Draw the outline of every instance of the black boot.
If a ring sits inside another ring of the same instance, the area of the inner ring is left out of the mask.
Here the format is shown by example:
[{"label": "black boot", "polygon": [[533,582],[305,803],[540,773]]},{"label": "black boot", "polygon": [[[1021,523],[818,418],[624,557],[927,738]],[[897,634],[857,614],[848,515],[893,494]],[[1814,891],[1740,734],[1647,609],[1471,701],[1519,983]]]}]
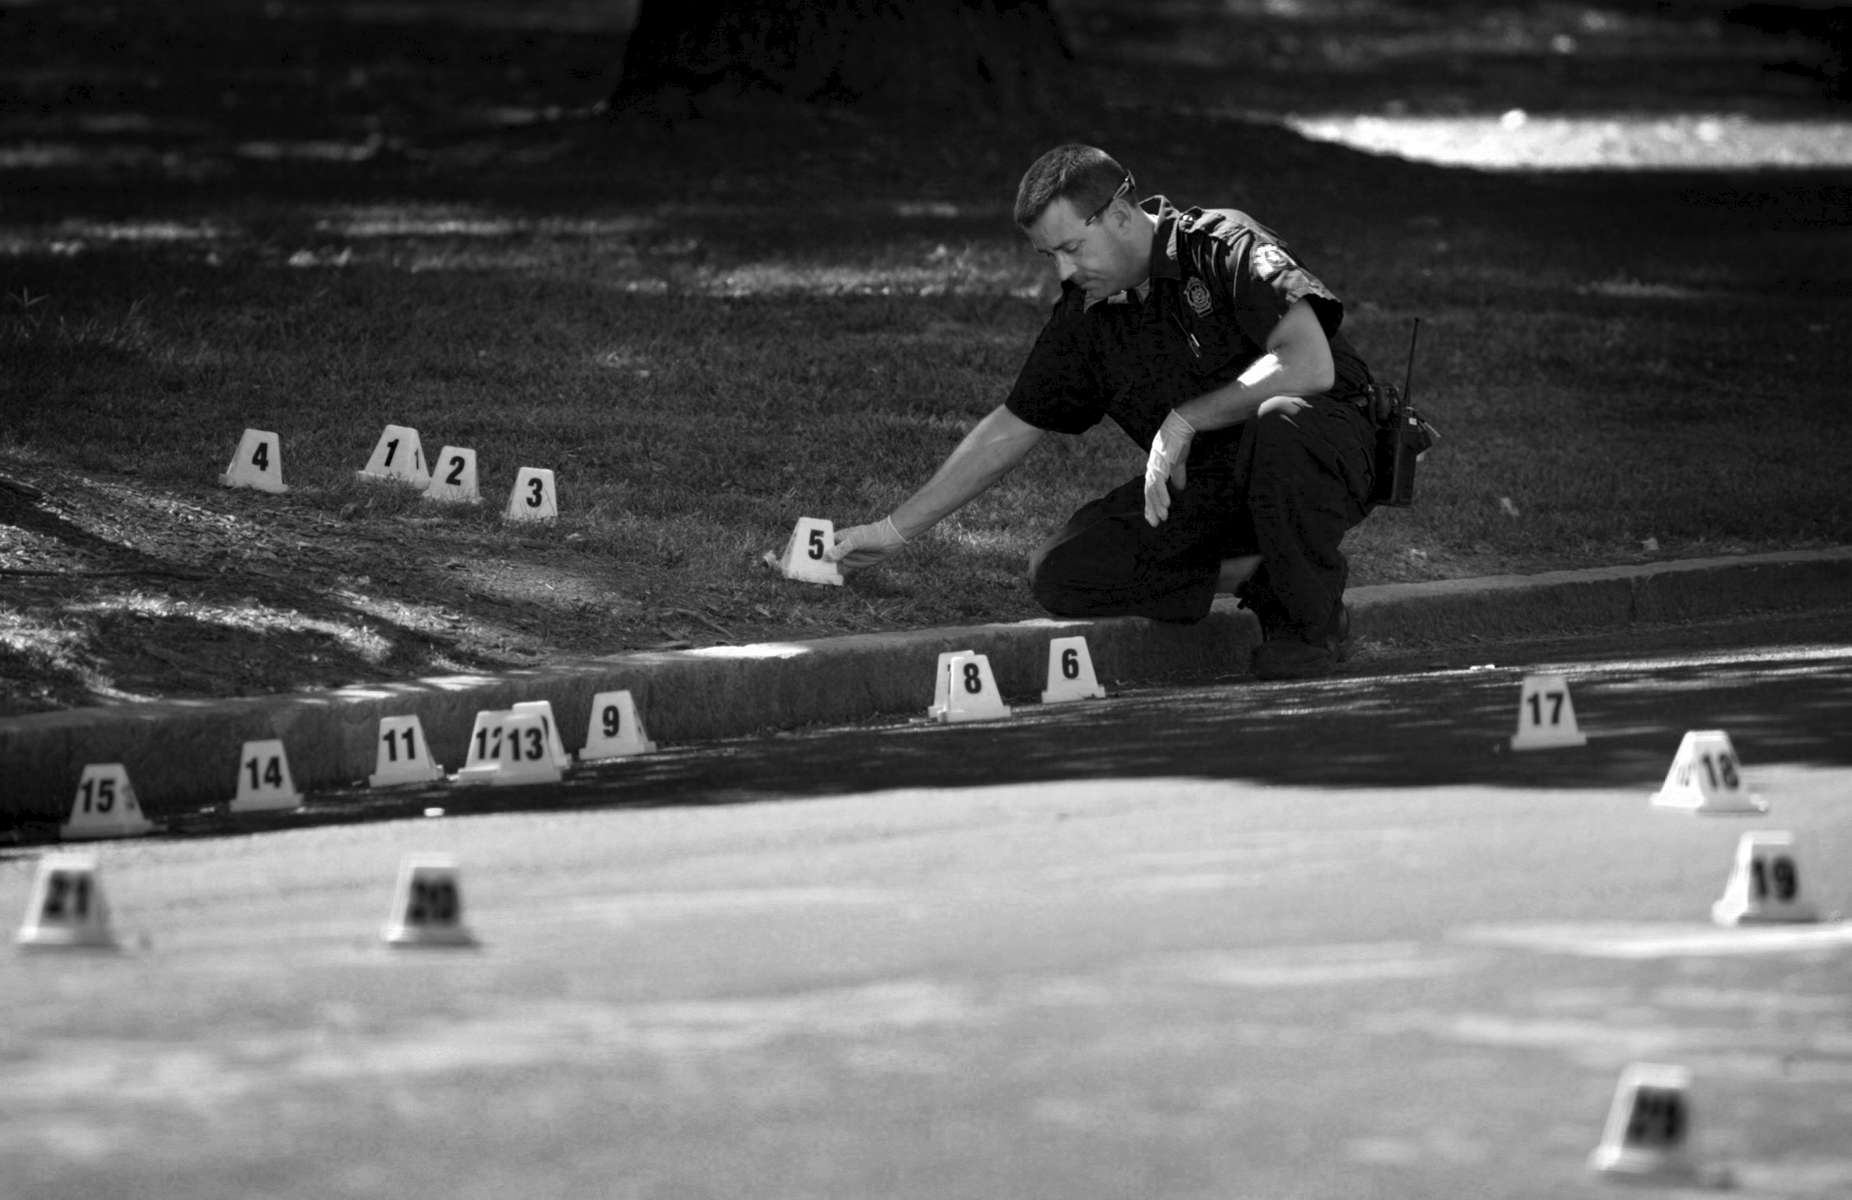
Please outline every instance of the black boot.
[{"label": "black boot", "polygon": [[[1320,627],[1313,629],[1291,623],[1270,591],[1258,589],[1251,602],[1244,586],[1240,602],[1254,611],[1262,626],[1263,642],[1251,655],[1250,670],[1257,678],[1270,681],[1316,678],[1328,675],[1348,656],[1351,643],[1349,613],[1342,597],[1348,581],[1347,563],[1340,567],[1339,595],[1332,613]],[[1248,583],[1262,578],[1260,571]]]}]

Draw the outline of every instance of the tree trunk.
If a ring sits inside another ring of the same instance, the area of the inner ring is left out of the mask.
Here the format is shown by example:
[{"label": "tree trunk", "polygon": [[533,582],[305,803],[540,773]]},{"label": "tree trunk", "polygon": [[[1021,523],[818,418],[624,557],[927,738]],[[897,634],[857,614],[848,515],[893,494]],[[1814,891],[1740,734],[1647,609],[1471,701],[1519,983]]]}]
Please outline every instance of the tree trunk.
[{"label": "tree trunk", "polygon": [[869,110],[936,113],[1054,111],[1076,96],[1079,82],[1076,63],[1047,0],[640,0],[637,20],[625,50],[622,78],[607,102],[613,111],[694,112],[713,105],[774,95],[808,103],[846,105]]}]

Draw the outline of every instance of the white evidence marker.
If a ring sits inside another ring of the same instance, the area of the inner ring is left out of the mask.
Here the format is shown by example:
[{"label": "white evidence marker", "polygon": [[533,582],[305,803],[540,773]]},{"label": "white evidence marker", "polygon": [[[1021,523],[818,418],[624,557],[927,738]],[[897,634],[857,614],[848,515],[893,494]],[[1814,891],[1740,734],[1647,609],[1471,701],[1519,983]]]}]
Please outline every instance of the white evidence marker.
[{"label": "white evidence marker", "polygon": [[60,837],[64,840],[142,836],[155,831],[156,827],[141,811],[125,766],[119,763],[87,764],[82,772],[68,821],[60,827]]},{"label": "white evidence marker", "polygon": [[116,945],[94,855],[64,853],[44,855],[39,861],[24,920],[15,938],[22,948],[111,949]]},{"label": "white evidence marker", "polygon": [[1509,744],[1512,750],[1525,750],[1584,746],[1588,739],[1579,731],[1572,698],[1565,678],[1559,674],[1528,675],[1522,682],[1517,729]]},{"label": "white evidence marker", "polygon": [[413,714],[380,718],[375,771],[369,778],[369,786],[374,788],[435,781],[444,778],[443,768],[434,761],[418,715]]},{"label": "white evidence marker", "polygon": [[634,698],[628,690],[599,692],[593,699],[585,743],[577,756],[581,763],[603,761],[653,752],[657,747],[647,736]]},{"label": "white evidence marker", "polygon": [[499,769],[504,738],[503,723],[512,714],[507,710],[479,710],[475,717],[463,765],[450,780],[457,784],[487,783]]},{"label": "white evidence marker", "polygon": [[556,519],[559,514],[554,472],[549,469],[522,467],[518,473],[504,512],[504,521],[544,521]]},{"label": "white evidence marker", "polygon": [[392,947],[467,947],[476,944],[463,919],[462,893],[456,861],[448,855],[408,854],[402,859],[387,924],[382,931],[382,939]]},{"label": "white evidence marker", "polygon": [[1719,730],[1694,730],[1686,732],[1660,790],[1650,798],[1654,806],[1704,813],[1749,814],[1767,812],[1768,805],[1745,788],[1741,775],[1741,764],[1726,732]]},{"label": "white evidence marker", "polygon": [[273,432],[246,428],[226,472],[218,478],[222,486],[252,489],[279,494],[288,492],[288,487],[283,483],[279,436]]},{"label": "white evidence marker", "polygon": [[514,786],[542,783],[556,783],[562,779],[561,770],[553,757],[548,735],[549,723],[539,712],[510,710],[500,726],[503,735],[499,767],[489,775],[488,782],[494,786]]},{"label": "white evidence marker", "polygon": [[1757,831],[1741,835],[1731,873],[1722,896],[1712,906],[1713,921],[1721,925],[1773,923],[1805,923],[1819,920],[1819,914],[1803,893],[1804,874],[1793,835],[1785,831]]},{"label": "white evidence marker", "polygon": [[1633,1181],[1697,1182],[1701,1175],[1689,1149],[1692,1122],[1689,1102],[1690,1072],[1681,1066],[1635,1062],[1624,1068],[1613,1097],[1600,1142],[1589,1158],[1589,1167],[1599,1173]]},{"label": "white evidence marker", "polygon": [[362,480],[383,480],[404,482],[421,489],[430,486],[431,477],[423,456],[419,434],[413,428],[388,423],[366,466],[355,474]]},{"label": "white evidence marker", "polygon": [[476,451],[470,448],[445,446],[433,462],[430,486],[424,491],[423,498],[435,502],[481,504]]},{"label": "white evidence marker", "polygon": [[229,809],[234,813],[287,809],[299,806],[303,798],[294,787],[283,742],[278,739],[245,742],[239,760],[236,792]]},{"label": "white evidence marker", "polygon": [[1049,646],[1046,688],[1041,697],[1043,703],[1105,698],[1106,692],[1097,681],[1086,638],[1079,635],[1052,639]]},{"label": "white evidence marker", "polygon": [[948,668],[952,660],[971,655],[976,652],[967,649],[941,652],[936,659],[934,697],[927,711],[927,717],[934,722],[943,722],[950,697],[950,683],[951,677]]},{"label": "white evidence marker", "polygon": [[987,656],[979,652],[956,656],[946,665],[948,700],[941,720],[945,723],[960,723],[1005,718],[1011,715],[1011,709],[1001,701]]},{"label": "white evidence marker", "polygon": [[841,586],[844,579],[837,564],[826,557],[827,551],[835,544],[833,522],[826,519],[803,517],[798,520],[779,562],[780,571],[786,578],[806,582]]},{"label": "white evidence marker", "polygon": [[509,710],[516,713],[532,712],[540,715],[544,724],[550,754],[555,765],[562,773],[572,765],[572,756],[563,748],[563,743],[550,701],[544,699],[517,703]]}]

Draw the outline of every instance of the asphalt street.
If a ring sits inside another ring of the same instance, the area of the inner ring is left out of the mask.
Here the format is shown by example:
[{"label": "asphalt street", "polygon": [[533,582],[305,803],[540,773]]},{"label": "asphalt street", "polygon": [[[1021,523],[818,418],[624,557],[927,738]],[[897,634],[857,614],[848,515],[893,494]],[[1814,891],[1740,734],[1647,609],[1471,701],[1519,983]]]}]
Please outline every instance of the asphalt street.
[{"label": "asphalt street", "polygon": [[[941,788],[1169,775],[1325,787],[1549,784],[1558,788],[1657,786],[1686,730],[1722,728],[1748,764],[1805,752],[1801,761],[1852,767],[1852,686],[1844,683],[1838,648],[1852,640],[1852,609],[1662,625],[1586,636],[1383,650],[1364,643],[1339,677],[1310,683],[1262,685],[1244,677],[1209,686],[1126,688],[1101,701],[1058,705],[1016,704],[1008,721],[947,726],[925,720],[931,678],[918,679],[919,712],[907,718],[679,745],[620,763],[577,767],[556,786],[461,789],[444,783],[379,791],[356,785],[319,789],[308,806],[288,813],[231,815],[221,802],[161,818],[172,833],[189,836],[419,815],[436,806],[449,814],[734,803],[859,793],[893,787]],[[1523,677],[1544,671],[1564,674],[1588,745],[1578,754],[1512,754]],[[1801,705],[1790,692],[1801,678],[1825,690],[1818,699]]]},{"label": "asphalt street", "polygon": [[[1691,1151],[1746,1196],[1842,1196],[1852,1191],[1852,926],[1837,918],[1852,907],[1852,616],[1841,613],[1362,658],[1344,678],[1310,683],[1139,690],[964,727],[895,720],[671,749],[533,789],[414,788],[390,800],[356,789],[274,818],[179,817],[170,837],[94,845],[119,951],[18,951],[0,978],[0,1174],[7,1196],[1554,1197],[1610,1193],[1588,1164],[1621,1069],[1648,1060],[1690,1069]],[[1744,832],[1792,832],[1817,924],[1730,929],[1710,921]],[[402,855],[451,853],[475,949],[388,949],[380,940]],[[1704,817],[1651,805],[1685,731],[1726,730],[1766,814]],[[1548,670],[1567,679],[1585,747],[1513,752],[1523,677]],[[0,901],[24,913],[41,846],[0,855]]]}]

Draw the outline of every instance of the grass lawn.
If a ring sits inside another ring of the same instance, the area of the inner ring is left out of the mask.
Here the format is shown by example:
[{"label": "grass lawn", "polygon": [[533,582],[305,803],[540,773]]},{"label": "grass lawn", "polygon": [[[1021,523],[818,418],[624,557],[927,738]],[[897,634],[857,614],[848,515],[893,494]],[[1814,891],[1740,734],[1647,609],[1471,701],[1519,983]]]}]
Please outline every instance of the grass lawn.
[{"label": "grass lawn", "polygon": [[[1062,4],[1109,105],[1093,114],[932,128],[841,113],[760,111],[753,125],[721,115],[666,131],[610,123],[580,111],[609,88],[623,40],[603,5],[177,1],[154,6],[0,4],[0,479],[0,551],[0,715],[150,696],[233,695],[538,663],[567,656],[1037,616],[1020,576],[1028,550],[1074,506],[1141,469],[1143,455],[1115,429],[1045,440],[1022,470],[881,569],[837,590],[789,583],[760,565],[803,515],[856,523],[888,512],[1004,394],[1055,293],[1007,217],[1020,170],[1055,140],[1097,140],[1175,202],[1242,207],[1274,227],[1349,304],[1346,331],[1384,375],[1400,380],[1410,318],[1424,318],[1416,398],[1446,437],[1423,465],[1415,508],[1377,512],[1348,542],[1355,584],[1616,563],[1852,541],[1850,170],[1808,158],[1802,142],[1845,125],[1805,74],[1806,45],[1722,26],[1699,5],[1449,7],[1390,3],[1360,29],[1342,6]],[[1294,132],[1319,115],[1505,114],[1522,107],[1532,137],[1558,117],[1595,114],[1614,128],[1614,166],[1490,172],[1366,153]],[[485,504],[458,510],[355,477],[388,422],[478,453]],[[216,482],[247,426],[280,435],[287,496],[223,489]],[[556,472],[561,517],[546,527],[504,525],[499,513],[521,466]],[[1749,118],[1780,120],[1808,168],[1771,169]],[[1668,127],[1695,141],[1660,154]]]}]

